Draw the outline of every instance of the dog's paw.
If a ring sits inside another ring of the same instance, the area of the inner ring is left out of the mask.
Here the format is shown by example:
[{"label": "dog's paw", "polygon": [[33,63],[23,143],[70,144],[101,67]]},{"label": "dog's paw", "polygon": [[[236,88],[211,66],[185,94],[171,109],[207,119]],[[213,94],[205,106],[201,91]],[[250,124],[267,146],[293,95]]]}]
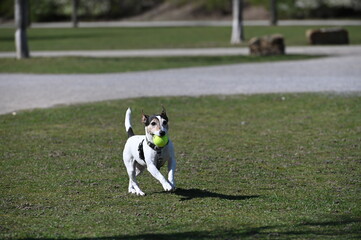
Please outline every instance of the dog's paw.
[{"label": "dog's paw", "polygon": [[173,190],[177,189],[176,188],[176,185],[174,180],[168,180],[170,184],[171,185]]},{"label": "dog's paw", "polygon": [[144,196],[147,195],[143,192],[141,191],[136,193],[138,194],[136,195],[140,196]]},{"label": "dog's paw", "polygon": [[140,196],[145,196],[145,193],[141,191],[142,190],[137,191],[133,188],[129,190],[129,193],[132,194]]},{"label": "dog's paw", "polygon": [[174,191],[175,189],[175,187],[169,183],[167,181],[164,185],[163,183],[163,187],[165,191],[169,192],[170,191]]}]

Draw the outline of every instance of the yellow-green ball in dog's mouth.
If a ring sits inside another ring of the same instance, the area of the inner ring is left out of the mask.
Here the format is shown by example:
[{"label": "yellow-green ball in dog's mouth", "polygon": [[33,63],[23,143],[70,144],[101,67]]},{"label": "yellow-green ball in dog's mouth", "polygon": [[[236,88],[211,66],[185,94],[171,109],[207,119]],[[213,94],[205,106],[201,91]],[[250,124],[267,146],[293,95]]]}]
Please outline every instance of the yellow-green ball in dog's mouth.
[{"label": "yellow-green ball in dog's mouth", "polygon": [[166,135],[162,137],[155,135],[153,135],[153,140],[154,144],[158,147],[163,147],[167,144],[169,140],[167,135]]}]

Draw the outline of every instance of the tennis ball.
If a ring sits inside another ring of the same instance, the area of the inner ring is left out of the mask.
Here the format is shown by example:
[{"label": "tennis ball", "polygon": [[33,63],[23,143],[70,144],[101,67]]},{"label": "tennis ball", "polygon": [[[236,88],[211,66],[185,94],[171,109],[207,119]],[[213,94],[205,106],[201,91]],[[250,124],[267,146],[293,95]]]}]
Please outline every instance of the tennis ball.
[{"label": "tennis ball", "polygon": [[167,144],[169,140],[167,135],[166,135],[162,137],[155,135],[153,135],[153,141],[155,145],[159,147],[163,147]]}]

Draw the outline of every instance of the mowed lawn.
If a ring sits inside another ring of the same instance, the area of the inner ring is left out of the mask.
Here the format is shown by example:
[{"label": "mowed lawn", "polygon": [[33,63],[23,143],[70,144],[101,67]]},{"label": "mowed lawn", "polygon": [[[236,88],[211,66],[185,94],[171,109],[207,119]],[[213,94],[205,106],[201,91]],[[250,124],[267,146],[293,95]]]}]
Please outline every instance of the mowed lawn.
[{"label": "mowed lawn", "polygon": [[[57,28],[51,29],[28,29],[29,47],[31,51],[40,51],[49,50],[53,51],[60,50],[100,50],[123,49],[143,49],[166,48],[193,48],[216,47],[230,47],[231,27],[162,27],[154,28],[149,27],[147,28],[83,28],[71,29],[73,28],[61,29]],[[308,45],[305,33],[307,29],[313,29],[322,28],[328,26],[245,26],[245,41],[242,46],[247,46],[248,40],[254,37],[272,34],[282,34],[285,38],[286,46],[304,45]],[[14,36],[14,29],[8,29],[2,28],[0,31],[0,51],[15,51]],[[361,26],[344,26],[349,32],[350,44],[361,44]]]},{"label": "mowed lawn", "polygon": [[[269,94],[265,95],[250,95],[193,97],[142,98],[58,107],[50,109],[26,111],[0,116],[0,239],[222,239],[357,239],[361,237],[361,183],[360,179],[361,133],[361,97],[356,95],[312,94]],[[173,193],[164,193],[160,184],[146,172],[138,178],[142,190],[148,194],[144,198],[127,194],[128,178],[120,156],[126,137],[123,125],[125,109],[130,105],[133,109],[133,123],[136,133],[143,134],[144,128],[140,123],[141,109],[150,114],[160,112],[162,103],[167,108],[170,119],[170,136],[175,144],[178,167],[176,175],[178,190]]]},{"label": "mowed lawn", "polygon": [[[229,47],[246,47],[249,39],[253,37],[281,33],[285,38],[286,46],[308,45],[304,32],[312,27],[306,26],[245,26],[245,40],[243,44],[236,46],[230,45],[230,37],[231,31],[230,27],[178,27],[128,28],[102,28],[30,29],[28,31],[30,51],[98,50],[141,49],[182,48]],[[267,57],[243,56],[223,56],[169,57],[162,57],[144,58],[140,57],[128,58],[96,58],[74,57],[44,58],[32,58],[22,61],[14,59],[0,59],[0,73],[53,73],[57,74],[70,73],[100,73],[123,72],[186,67],[203,66],[240,63],[307,59],[321,56],[291,55]],[[0,51],[15,51],[14,36],[14,29],[8,29],[2,28],[0,32]],[[345,26],[349,32],[350,44],[361,44],[361,26]],[[319,28],[328,26],[314,26],[311,28]]]},{"label": "mowed lawn", "polygon": [[21,60],[9,58],[0,58],[0,73],[28,73],[47,74],[90,73],[110,73],[127,72],[153,70],[190,67],[218,65],[248,63],[254,63],[278,61],[283,61],[304,60],[321,57],[323,56],[299,55],[283,55],[281,56],[269,56],[265,57],[257,56],[206,56],[184,57],[138,57],[116,58],[100,58],[78,57],[32,58]]}]

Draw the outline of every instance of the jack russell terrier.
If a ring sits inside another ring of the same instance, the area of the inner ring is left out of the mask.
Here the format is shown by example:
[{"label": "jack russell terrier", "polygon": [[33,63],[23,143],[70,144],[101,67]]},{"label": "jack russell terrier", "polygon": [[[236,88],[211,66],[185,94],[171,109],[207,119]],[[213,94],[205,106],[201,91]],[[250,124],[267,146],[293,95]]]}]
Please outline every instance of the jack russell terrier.
[{"label": "jack russell terrier", "polygon": [[[176,162],[173,143],[170,139],[165,146],[160,147],[155,144],[153,139],[157,136],[162,137],[167,136],[169,127],[168,124],[168,118],[164,106],[161,114],[151,116],[145,115],[142,111],[142,122],[145,127],[145,135],[134,135],[131,123],[131,110],[128,108],[125,115],[125,129],[128,134],[128,138],[123,151],[123,160],[129,176],[129,187],[128,189],[129,193],[143,196],[145,193],[140,189],[136,179],[136,177],[146,169],[150,172],[152,176],[158,180],[162,185],[165,191],[175,191],[175,181],[174,177],[176,166]],[[168,180],[163,176],[159,170],[166,162],[168,163]]]}]

